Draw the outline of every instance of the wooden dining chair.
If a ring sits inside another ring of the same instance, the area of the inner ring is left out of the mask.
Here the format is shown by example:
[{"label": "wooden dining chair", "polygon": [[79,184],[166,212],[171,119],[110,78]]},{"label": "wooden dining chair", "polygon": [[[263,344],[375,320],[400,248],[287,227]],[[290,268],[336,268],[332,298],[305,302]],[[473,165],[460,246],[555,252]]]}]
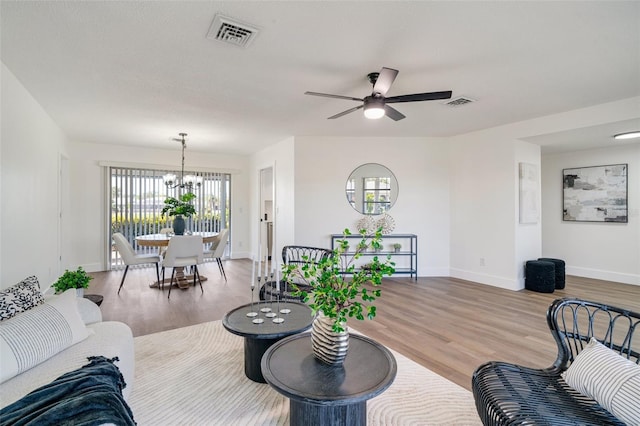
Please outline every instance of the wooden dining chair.
[{"label": "wooden dining chair", "polygon": [[[164,283],[165,269],[167,267],[173,268],[169,288],[168,298],[170,298],[171,290],[176,274],[176,268],[193,267],[193,285],[195,286],[197,280],[203,293],[203,288],[198,269],[198,265],[203,263],[203,240],[202,236],[196,235],[183,235],[181,236],[173,236],[170,240],[166,251],[161,261],[162,271],[162,283]],[[162,284],[162,289],[164,288],[164,284]]]}]

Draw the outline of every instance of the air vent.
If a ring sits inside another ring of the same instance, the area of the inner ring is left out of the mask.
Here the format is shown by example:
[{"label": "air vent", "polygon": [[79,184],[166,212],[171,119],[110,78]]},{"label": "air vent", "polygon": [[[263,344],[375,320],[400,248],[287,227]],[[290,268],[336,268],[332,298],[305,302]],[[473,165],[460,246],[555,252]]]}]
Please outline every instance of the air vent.
[{"label": "air vent", "polygon": [[475,100],[467,97],[460,96],[460,97],[455,98],[447,100],[444,104],[453,107],[457,107],[470,103],[475,102]]},{"label": "air vent", "polygon": [[213,39],[241,47],[245,48],[249,46],[256,36],[259,30],[256,28],[228,17],[220,15],[216,15],[208,32],[206,37],[209,39]]}]

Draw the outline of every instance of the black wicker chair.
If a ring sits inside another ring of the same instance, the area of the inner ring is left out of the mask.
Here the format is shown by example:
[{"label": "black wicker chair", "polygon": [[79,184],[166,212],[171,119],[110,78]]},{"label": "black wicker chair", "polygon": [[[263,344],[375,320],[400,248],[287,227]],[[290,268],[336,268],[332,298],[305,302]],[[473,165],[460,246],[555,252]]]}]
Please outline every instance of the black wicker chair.
[{"label": "black wicker chair", "polygon": [[[304,246],[289,245],[283,247],[282,254],[282,259],[285,264],[294,264],[317,263],[333,255],[332,251],[328,249]],[[261,287],[259,295],[260,300],[276,300],[277,296],[277,291],[275,287],[275,282],[267,282],[267,283]],[[287,285],[283,280],[280,287],[280,300],[287,301],[301,301],[301,297],[291,295],[295,291]],[[298,286],[303,290],[308,289],[305,285],[299,284]]]},{"label": "black wicker chair", "polygon": [[472,388],[477,410],[484,425],[625,425],[594,401],[579,393],[568,386],[561,376],[578,354],[588,343],[592,336],[606,346],[636,363],[640,363],[640,314],[626,310],[593,302],[566,298],[553,301],[547,312],[547,323],[558,347],[557,359],[551,367],[544,369],[534,369],[504,362],[491,361],[478,367],[472,376]]}]

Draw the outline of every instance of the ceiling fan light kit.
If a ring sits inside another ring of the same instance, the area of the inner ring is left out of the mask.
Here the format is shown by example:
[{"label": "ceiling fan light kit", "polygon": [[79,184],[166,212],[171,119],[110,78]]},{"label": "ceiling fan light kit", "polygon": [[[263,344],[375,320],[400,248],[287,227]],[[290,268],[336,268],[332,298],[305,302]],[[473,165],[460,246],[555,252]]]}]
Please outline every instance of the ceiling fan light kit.
[{"label": "ceiling fan light kit", "polygon": [[364,114],[367,119],[378,119],[385,115],[395,121],[405,119],[404,115],[387,104],[392,103],[414,102],[447,99],[451,98],[452,92],[447,91],[420,93],[390,97],[386,98],[385,96],[395,79],[399,71],[394,69],[383,67],[380,72],[368,73],[367,78],[373,86],[371,95],[361,98],[306,91],[306,95],[318,96],[363,102],[358,106],[331,116],[327,119],[335,119],[343,116],[360,109],[364,108]]},{"label": "ceiling fan light kit", "polygon": [[364,114],[366,118],[371,119],[378,119],[382,118],[385,114],[384,104],[384,100],[370,97],[366,97],[364,100]]}]

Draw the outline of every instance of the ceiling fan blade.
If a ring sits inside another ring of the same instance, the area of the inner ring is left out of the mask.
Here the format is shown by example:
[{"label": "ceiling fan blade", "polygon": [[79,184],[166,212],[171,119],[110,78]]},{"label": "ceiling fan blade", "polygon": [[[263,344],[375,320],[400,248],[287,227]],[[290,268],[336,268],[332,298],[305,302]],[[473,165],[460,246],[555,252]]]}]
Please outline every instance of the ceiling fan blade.
[{"label": "ceiling fan blade", "polygon": [[394,69],[383,67],[380,72],[373,88],[373,92],[385,96],[395,79],[399,71]]},{"label": "ceiling fan blade", "polygon": [[385,103],[391,103],[410,102],[435,100],[448,99],[452,97],[452,91],[443,91],[439,92],[433,92],[414,94],[397,96],[385,98]]},{"label": "ceiling fan blade", "polygon": [[328,94],[308,91],[303,94],[308,95],[333,98],[357,101],[363,101],[363,99],[359,98],[351,97],[347,96]]},{"label": "ceiling fan blade", "polygon": [[405,118],[405,115],[404,115],[395,109],[385,104],[384,108],[385,112],[385,115],[394,120],[394,121],[398,121]]},{"label": "ceiling fan blade", "polygon": [[330,117],[327,118],[329,119],[335,119],[343,116],[360,109],[364,107],[364,105],[360,105],[360,106],[355,107],[342,112]]}]

